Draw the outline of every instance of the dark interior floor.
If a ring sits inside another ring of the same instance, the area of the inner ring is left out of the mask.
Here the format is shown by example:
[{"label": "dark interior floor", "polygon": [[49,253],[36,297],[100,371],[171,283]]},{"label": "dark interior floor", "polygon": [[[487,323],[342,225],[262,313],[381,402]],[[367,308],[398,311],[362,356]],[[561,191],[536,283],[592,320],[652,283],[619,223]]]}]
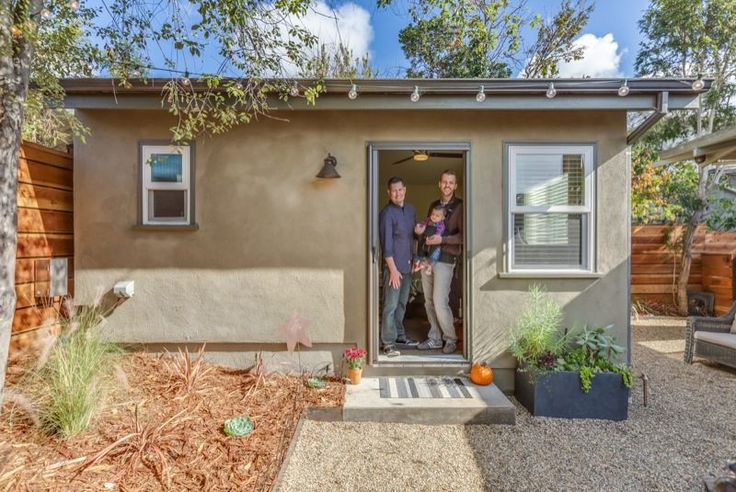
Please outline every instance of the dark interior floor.
[{"label": "dark interior floor", "polygon": [[[421,315],[419,315],[419,310],[414,306],[415,309],[407,309],[407,316],[404,321],[404,325],[407,336],[420,342],[426,340],[430,328],[430,324],[423,311],[423,305],[421,308]],[[430,350],[417,350],[416,348],[410,347],[404,345],[398,344],[397,347],[403,355],[429,356],[442,354],[442,349]],[[456,353],[462,355],[462,347],[460,344]],[[410,317],[408,313],[416,313]],[[458,322],[456,319],[456,327]],[[462,322],[459,321],[461,327]]]}]

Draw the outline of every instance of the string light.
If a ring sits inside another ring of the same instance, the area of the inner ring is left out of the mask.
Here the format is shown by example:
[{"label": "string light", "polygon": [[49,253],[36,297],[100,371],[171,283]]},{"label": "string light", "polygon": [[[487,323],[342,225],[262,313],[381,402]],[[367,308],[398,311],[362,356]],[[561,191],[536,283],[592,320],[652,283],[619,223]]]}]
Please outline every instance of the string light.
[{"label": "string light", "polygon": [[358,96],[357,88],[356,84],[352,84],[351,88],[348,93],[348,98],[351,100],[355,100]]},{"label": "string light", "polygon": [[295,97],[299,96],[299,88],[297,84],[295,84],[291,87],[290,91],[290,95],[293,97]]},{"label": "string light", "polygon": [[630,89],[627,84],[627,80],[625,78],[620,87],[619,87],[617,92],[619,97],[624,97],[626,96],[630,93]]},{"label": "string light", "polygon": [[557,92],[552,81],[550,83],[546,92],[546,97],[550,99],[554,98],[556,96]]},{"label": "string light", "polygon": [[483,103],[486,99],[486,95],[484,91],[484,86],[482,85],[481,84],[479,92],[476,94],[475,98],[478,103]]},{"label": "string light", "polygon": [[43,8],[40,12],[40,14],[42,18],[47,20],[51,18],[52,16],[52,14],[50,10],[46,8]]},{"label": "string light", "polygon": [[14,25],[10,27],[10,32],[13,37],[16,38],[20,37],[22,34],[22,33],[21,29]]},{"label": "string light", "polygon": [[698,78],[692,82],[691,86],[693,90],[698,91],[702,90],[704,88],[705,84],[700,75],[701,74],[698,74]]},{"label": "string light", "polygon": [[415,103],[419,101],[421,96],[420,95],[418,86],[416,86],[415,85],[414,90],[410,96],[410,100]]},{"label": "string light", "polygon": [[71,0],[69,3],[69,7],[73,10],[77,10],[80,6],[80,4],[78,0]]},{"label": "string light", "polygon": [[185,87],[186,87],[190,86],[191,82],[189,78],[189,74],[186,71],[184,77],[181,78],[181,84]]}]

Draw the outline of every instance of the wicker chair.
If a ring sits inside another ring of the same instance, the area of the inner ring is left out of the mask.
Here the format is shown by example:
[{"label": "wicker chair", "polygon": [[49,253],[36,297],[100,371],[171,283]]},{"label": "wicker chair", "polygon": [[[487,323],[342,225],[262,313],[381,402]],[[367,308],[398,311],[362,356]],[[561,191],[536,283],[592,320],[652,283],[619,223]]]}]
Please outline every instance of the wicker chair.
[{"label": "wicker chair", "polygon": [[[729,334],[736,314],[736,303],[734,303],[729,312],[722,316],[718,317],[689,317],[687,322],[686,343],[684,358],[685,363],[692,364],[694,356],[702,357],[709,360],[725,365],[736,368],[736,348],[716,343],[712,340],[705,340],[696,338],[696,332],[707,332],[723,334]],[[728,335],[728,337],[733,337],[733,342],[736,343],[736,334]]]}]

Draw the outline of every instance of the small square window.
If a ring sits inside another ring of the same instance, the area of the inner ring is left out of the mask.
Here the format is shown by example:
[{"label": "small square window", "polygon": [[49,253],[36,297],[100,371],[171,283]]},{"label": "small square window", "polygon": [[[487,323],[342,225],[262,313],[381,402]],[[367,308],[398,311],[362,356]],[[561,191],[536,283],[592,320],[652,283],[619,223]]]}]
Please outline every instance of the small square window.
[{"label": "small square window", "polygon": [[178,146],[162,145],[141,145],[141,217],[143,225],[188,225],[192,223],[191,211],[192,207],[191,164],[191,147],[187,145]]}]

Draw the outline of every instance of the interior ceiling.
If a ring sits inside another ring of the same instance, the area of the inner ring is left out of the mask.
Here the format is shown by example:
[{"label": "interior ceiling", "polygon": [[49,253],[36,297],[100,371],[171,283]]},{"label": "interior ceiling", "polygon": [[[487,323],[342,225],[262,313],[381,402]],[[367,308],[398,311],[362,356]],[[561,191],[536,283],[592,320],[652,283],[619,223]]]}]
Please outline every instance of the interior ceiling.
[{"label": "interior ceiling", "polygon": [[[464,158],[431,157],[425,161],[417,161],[413,159],[395,165],[391,163],[404,159],[413,155],[413,151],[401,150],[381,150],[379,154],[379,171],[382,177],[393,175],[401,177],[408,183],[427,185],[437,184],[441,172],[448,169],[454,170],[460,178],[464,175]],[[458,150],[433,150],[430,152],[453,153],[461,154],[465,152]]]}]

